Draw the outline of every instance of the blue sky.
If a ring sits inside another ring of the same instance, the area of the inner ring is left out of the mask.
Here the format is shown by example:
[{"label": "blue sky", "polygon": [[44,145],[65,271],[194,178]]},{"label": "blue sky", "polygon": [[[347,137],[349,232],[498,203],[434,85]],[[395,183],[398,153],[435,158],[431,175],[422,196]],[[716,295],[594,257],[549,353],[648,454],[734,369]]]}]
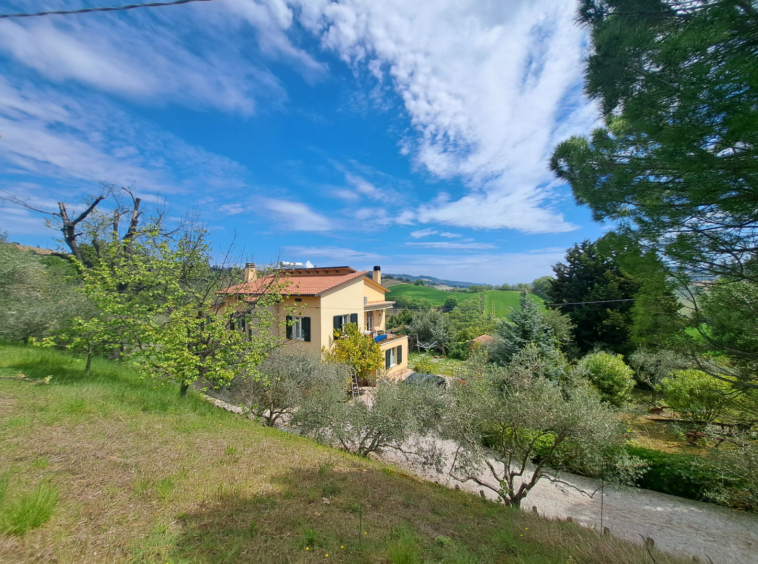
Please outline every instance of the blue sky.
[{"label": "blue sky", "polygon": [[[528,281],[549,272],[572,243],[601,236],[603,227],[592,222],[587,210],[575,206],[569,189],[552,177],[547,164],[554,145],[570,135],[586,133],[599,124],[596,107],[582,95],[582,61],[587,49],[586,33],[574,24],[575,4],[561,0],[389,0],[381,2],[366,0],[220,0],[165,8],[0,21],[0,188],[45,209],[55,209],[57,201],[77,202],[98,191],[100,182],[131,186],[150,203],[165,199],[174,218],[198,209],[218,250],[235,241],[241,258],[265,263],[276,259],[367,268],[380,264],[385,271],[495,284]],[[56,234],[45,227],[43,216],[0,202],[0,225],[15,242],[54,247]],[[33,10],[102,5],[96,1],[34,1]],[[28,0],[0,2],[2,13],[33,9]]]}]

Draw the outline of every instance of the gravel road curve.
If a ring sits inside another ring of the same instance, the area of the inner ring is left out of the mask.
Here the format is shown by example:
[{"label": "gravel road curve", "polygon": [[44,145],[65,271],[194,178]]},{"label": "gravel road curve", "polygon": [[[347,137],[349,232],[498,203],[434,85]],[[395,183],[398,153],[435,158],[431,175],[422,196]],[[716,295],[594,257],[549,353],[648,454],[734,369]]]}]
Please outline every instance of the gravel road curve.
[{"label": "gravel road curve", "polygon": [[[613,535],[634,542],[642,543],[642,537],[651,537],[660,551],[696,557],[704,564],[710,558],[714,564],[758,564],[758,515],[732,510],[711,504],[699,502],[637,488],[618,486],[604,487],[602,526],[601,521],[601,491],[590,497],[572,488],[542,479],[522,502],[522,509],[531,511],[534,506],[542,516],[565,519],[571,517],[577,524],[601,530],[606,526]],[[477,493],[482,490],[489,499],[497,499],[496,494],[472,482],[460,484],[447,476],[448,466],[439,473],[410,463],[402,457],[386,453],[382,459],[425,479],[453,487],[458,483],[462,489]],[[586,493],[600,489],[600,480],[565,474],[560,478]],[[447,461],[452,460],[453,444],[439,441],[447,455]],[[483,473],[480,477],[488,483],[496,484]]]}]

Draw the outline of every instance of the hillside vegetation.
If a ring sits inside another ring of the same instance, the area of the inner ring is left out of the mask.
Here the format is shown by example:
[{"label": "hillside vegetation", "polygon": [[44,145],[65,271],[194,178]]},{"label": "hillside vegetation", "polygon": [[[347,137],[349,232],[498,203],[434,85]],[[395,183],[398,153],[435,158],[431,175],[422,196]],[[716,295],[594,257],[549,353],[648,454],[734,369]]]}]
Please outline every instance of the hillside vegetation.
[{"label": "hillside vegetation", "polygon": [[430,300],[434,306],[438,306],[443,305],[445,301],[449,296],[454,295],[462,299],[469,298],[470,294],[445,291],[436,289],[431,287],[419,286],[408,284],[400,284],[392,287],[386,295],[388,300],[393,300],[398,296],[408,296],[412,298],[421,298]]},{"label": "hillside vegetation", "polygon": [[[416,480],[377,462],[356,458],[291,434],[265,428],[216,408],[192,391],[181,400],[177,386],[140,378],[126,366],[95,358],[90,374],[83,374],[84,362],[51,350],[12,346],[0,346],[0,483],[7,483],[7,494],[0,498],[0,562],[208,562],[310,562],[477,563],[482,562],[565,563],[648,563],[646,549],[563,522],[543,519],[531,513],[508,509],[474,496]],[[21,373],[36,380],[51,376],[49,385],[11,379]],[[656,553],[656,561],[663,564],[684,561]],[[42,517],[34,523],[23,517],[35,512]]]},{"label": "hillside vegetation", "polygon": [[[464,302],[473,298],[477,298],[482,293],[464,293],[439,290],[434,288],[407,284],[393,285],[387,295],[387,299],[392,300],[400,296],[407,296],[413,298],[421,298],[429,300],[435,306],[441,306],[450,295],[455,296],[460,300],[459,307],[477,307],[471,304],[465,306]],[[510,310],[519,306],[519,291],[488,290],[483,292],[486,296],[485,313],[492,313],[497,317],[506,317]],[[544,299],[530,293],[530,297],[544,308]]]}]

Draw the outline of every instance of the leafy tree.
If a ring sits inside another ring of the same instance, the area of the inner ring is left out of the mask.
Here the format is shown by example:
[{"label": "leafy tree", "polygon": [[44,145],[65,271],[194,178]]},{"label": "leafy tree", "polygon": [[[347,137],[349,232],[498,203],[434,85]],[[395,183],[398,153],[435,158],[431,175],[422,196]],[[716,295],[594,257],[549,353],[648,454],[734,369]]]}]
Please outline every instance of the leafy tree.
[{"label": "leafy tree", "polygon": [[[707,286],[719,282],[758,284],[758,270],[753,265],[758,245],[758,170],[755,165],[758,154],[758,68],[755,64],[757,13],[755,2],[747,0],[711,0],[700,2],[681,0],[582,0],[579,19],[591,28],[592,52],[586,64],[586,90],[602,107],[606,125],[586,137],[574,137],[558,146],[550,163],[553,170],[571,185],[578,202],[588,204],[597,220],[616,222],[620,231],[637,240],[644,249],[656,249],[690,293],[696,309],[698,297],[708,297]],[[758,386],[758,382],[741,367],[736,372],[729,369],[730,362],[756,362],[756,352],[722,341],[723,349],[717,349],[729,362],[712,363],[691,342],[691,351],[707,374],[746,386]],[[754,314],[752,303],[734,301],[729,312],[744,320]],[[709,343],[709,332],[698,322],[702,340]],[[652,337],[645,340],[652,347]]]},{"label": "leafy tree", "polygon": [[425,284],[424,280],[420,279],[416,279],[418,280],[415,280],[414,285],[421,286],[425,286]]},{"label": "leafy tree", "polygon": [[228,398],[232,403],[242,405],[254,416],[264,422],[266,426],[273,426],[292,416],[297,409],[315,395],[338,399],[349,386],[350,376],[346,366],[334,363],[330,364],[322,363],[318,354],[303,351],[279,349],[267,357],[258,367],[259,375],[252,375],[239,374],[231,383]]},{"label": "leafy tree", "polygon": [[556,346],[551,329],[545,322],[538,306],[526,291],[522,291],[519,300],[520,307],[509,313],[507,321],[501,323],[498,332],[496,343],[492,350],[491,355],[492,360],[502,365],[507,365],[517,353],[529,345],[533,345],[545,356],[550,355],[554,351]]},{"label": "leafy tree", "polygon": [[400,295],[396,297],[392,297],[393,301],[395,301],[395,308],[398,309],[421,310],[426,310],[433,309],[434,307],[433,303],[429,300],[425,298],[414,297],[406,295]]},{"label": "leafy tree", "polygon": [[568,353],[573,351],[573,334],[575,327],[569,315],[562,313],[557,309],[551,308],[541,312],[543,322],[545,323],[551,332],[556,345],[563,353]]},{"label": "leafy tree", "polygon": [[622,406],[629,398],[634,385],[633,372],[631,368],[624,363],[622,355],[616,355],[603,352],[596,352],[588,355],[581,359],[575,369],[575,373],[590,380],[599,391],[603,400],[617,407]]},{"label": "leafy tree", "polygon": [[413,316],[413,312],[406,310],[402,310],[397,313],[388,317],[386,325],[388,330],[399,330],[405,334],[405,329],[398,329],[411,323]]},{"label": "leafy tree", "polygon": [[413,337],[419,345],[423,347],[427,350],[435,349],[445,353],[448,349],[450,344],[453,340],[452,327],[449,318],[440,311],[433,310],[431,311],[423,311],[415,313],[412,321],[407,330],[407,334]]},{"label": "leafy tree", "polygon": [[575,137],[561,144],[554,153],[552,167],[560,177],[570,182],[578,201],[589,205],[596,219],[617,221],[651,247],[662,249],[668,258],[689,271],[712,276],[740,274],[742,265],[754,256],[758,223],[758,208],[755,190],[758,174],[754,164],[758,155],[758,69],[755,64],[757,13],[755,3],[748,0],[711,0],[693,3],[686,0],[581,0],[580,21],[590,28],[593,49],[586,66],[586,91],[598,102],[606,119],[606,127],[596,130],[590,138]]},{"label": "leafy tree", "polygon": [[[450,476],[462,482],[472,481],[496,493],[504,504],[518,507],[532,488],[542,479],[560,481],[560,471],[570,462],[575,465],[581,462],[585,468],[597,471],[624,442],[623,430],[613,414],[599,399],[595,391],[587,386],[579,386],[569,394],[564,394],[558,386],[545,379],[521,374],[510,374],[506,369],[490,366],[490,370],[480,378],[470,378],[466,385],[452,387],[452,399],[446,408],[442,427],[444,436],[458,445]],[[481,473],[484,468],[490,479],[483,479]]]},{"label": "leafy tree", "polygon": [[215,293],[231,285],[232,278],[239,277],[240,273],[229,269],[210,269],[210,251],[203,228],[191,226],[170,239],[155,226],[144,230],[125,243],[114,238],[104,249],[105,258],[92,268],[80,268],[85,294],[99,309],[101,315],[91,320],[81,319],[73,326],[86,335],[94,334],[99,341],[123,348],[124,353],[132,357],[145,374],[179,383],[181,395],[186,395],[189,386],[198,379],[218,385],[229,381],[243,368],[255,374],[255,367],[280,343],[273,329],[279,322],[273,307],[281,301],[284,286],[277,277],[253,300],[224,304]]},{"label": "leafy tree", "polygon": [[380,347],[371,336],[363,334],[356,323],[346,324],[341,332],[335,330],[335,334],[329,349],[324,348],[323,355],[326,362],[339,363],[345,364],[351,367],[359,378],[370,379],[375,371],[380,370],[384,365],[384,359]]},{"label": "leafy tree", "polygon": [[[758,284],[748,280],[737,280],[724,277],[712,283],[707,290],[702,291],[694,303],[699,304],[694,316],[694,324],[698,331],[698,338],[689,342],[690,350],[695,352],[695,362],[701,370],[721,380],[742,387],[758,388],[758,327],[755,322],[758,317]],[[758,270],[758,265],[750,265],[751,269]],[[719,352],[716,356],[709,351]]]},{"label": "leafy tree", "polygon": [[460,301],[458,297],[459,296],[451,295],[446,298],[443,307],[446,311],[450,311],[454,309],[458,305]]},{"label": "leafy tree", "polygon": [[617,261],[617,251],[607,246],[585,240],[569,249],[566,255],[566,263],[559,263],[553,267],[555,279],[551,281],[547,294],[555,304],[580,304],[564,306],[561,310],[567,314],[576,328],[574,332],[576,344],[583,353],[589,352],[599,345],[617,352],[624,353],[631,351],[630,333],[632,325],[632,300],[640,288],[641,282],[622,271]]},{"label": "leafy tree", "polygon": [[534,280],[531,285],[531,291],[536,295],[544,299],[549,299],[548,290],[553,277],[549,276],[544,276]]},{"label": "leafy tree", "polygon": [[698,428],[702,428],[718,419],[733,401],[735,392],[731,385],[713,378],[699,370],[690,369],[673,372],[671,376],[662,380],[662,387],[667,401],[675,411],[681,414],[695,424]]}]

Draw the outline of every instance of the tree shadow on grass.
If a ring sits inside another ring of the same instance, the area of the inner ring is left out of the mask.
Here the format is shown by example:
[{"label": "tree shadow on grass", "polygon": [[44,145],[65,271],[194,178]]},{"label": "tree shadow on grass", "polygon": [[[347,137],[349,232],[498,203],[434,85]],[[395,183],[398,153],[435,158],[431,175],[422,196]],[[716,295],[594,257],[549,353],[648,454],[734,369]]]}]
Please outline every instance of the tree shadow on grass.
[{"label": "tree shadow on grass", "polygon": [[[270,484],[276,491],[262,495],[249,495],[239,486],[220,485],[218,494],[204,502],[197,510],[178,517],[176,525],[164,531],[168,549],[144,561],[183,562],[338,562],[353,563],[390,562],[389,555],[399,547],[410,556],[408,562],[421,562],[422,551],[436,562],[464,562],[459,555],[474,556],[460,542],[466,535],[471,542],[477,542],[478,534],[472,534],[470,519],[474,515],[488,522],[488,516],[503,514],[502,508],[460,492],[453,492],[432,484],[422,485],[388,471],[361,468],[333,469],[328,465],[317,470],[299,469],[273,479]],[[451,497],[468,510],[464,513],[450,510]],[[447,539],[447,544],[436,541],[437,537]]]}]

